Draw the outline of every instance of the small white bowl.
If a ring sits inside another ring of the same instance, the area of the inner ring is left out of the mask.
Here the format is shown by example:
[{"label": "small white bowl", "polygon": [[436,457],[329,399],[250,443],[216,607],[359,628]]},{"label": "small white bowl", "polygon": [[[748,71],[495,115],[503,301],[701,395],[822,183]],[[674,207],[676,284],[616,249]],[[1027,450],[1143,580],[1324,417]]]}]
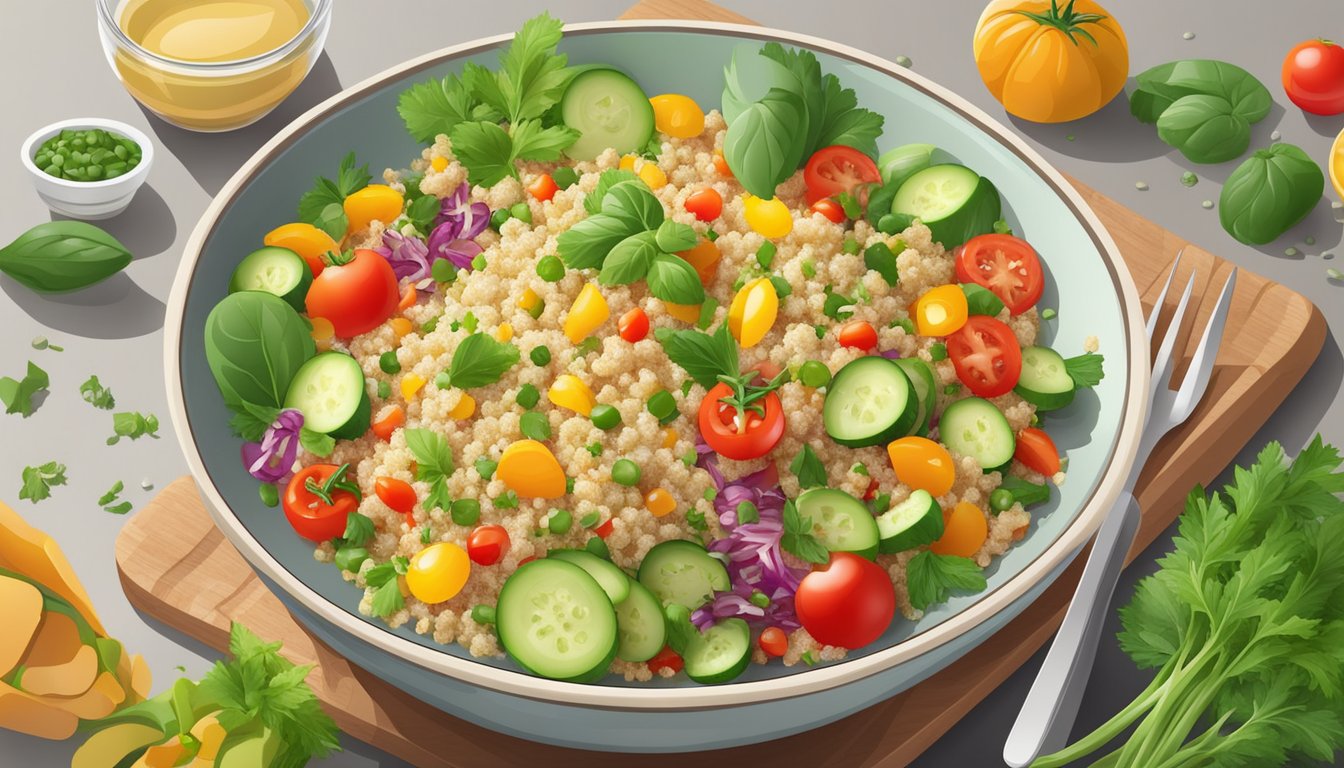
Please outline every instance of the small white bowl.
[{"label": "small white bowl", "polygon": [[[53,212],[74,218],[92,220],[106,219],[117,215],[128,207],[135,193],[146,179],[154,158],[154,147],[149,137],[135,127],[118,121],[98,118],[75,118],[54,123],[37,130],[25,140],[21,148],[21,162],[31,175],[38,195]],[[141,147],[141,159],[135,168],[118,177],[97,181],[81,182],[51,176],[36,165],[34,159],[38,149],[43,143],[64,130],[100,129],[131,139]]]}]

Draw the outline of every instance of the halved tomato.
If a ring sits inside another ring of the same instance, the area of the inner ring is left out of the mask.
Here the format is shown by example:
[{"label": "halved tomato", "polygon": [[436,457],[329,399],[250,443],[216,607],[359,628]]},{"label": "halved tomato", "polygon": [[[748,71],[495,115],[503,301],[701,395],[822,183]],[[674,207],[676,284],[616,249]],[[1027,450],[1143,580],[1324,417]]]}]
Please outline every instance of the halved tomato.
[{"label": "halved tomato", "polygon": [[1014,315],[1024,312],[1040,299],[1044,285],[1043,274],[1039,258],[1033,247],[1024,240],[1011,235],[1001,234],[985,234],[973,238],[957,249],[955,270],[958,282],[978,284],[994,293]]},{"label": "halved tomato", "polygon": [[726,458],[742,461],[758,458],[767,454],[776,446],[784,433],[785,418],[780,398],[772,391],[754,403],[759,409],[750,406],[744,414],[733,406],[721,401],[733,394],[733,390],[727,383],[718,383],[707,393],[699,408],[698,421],[701,435],[710,448]]},{"label": "halved tomato", "polygon": [[946,338],[946,347],[959,379],[977,396],[988,398],[1002,395],[1012,390],[1018,382],[1022,366],[1021,350],[1013,331],[1003,322],[987,316],[976,315],[970,317],[960,330]]},{"label": "halved tomato", "polygon": [[1056,445],[1045,431],[1030,427],[1018,432],[1014,458],[1029,468],[1048,477],[1052,477],[1062,469],[1062,462]]},{"label": "halved tomato", "polygon": [[[807,203],[811,205],[822,199],[831,197],[846,192],[863,197],[868,184],[879,183],[881,179],[879,171],[874,161],[860,151],[848,146],[837,145],[821,148],[811,156],[804,169]],[[866,203],[866,199],[860,199],[860,204]]]}]

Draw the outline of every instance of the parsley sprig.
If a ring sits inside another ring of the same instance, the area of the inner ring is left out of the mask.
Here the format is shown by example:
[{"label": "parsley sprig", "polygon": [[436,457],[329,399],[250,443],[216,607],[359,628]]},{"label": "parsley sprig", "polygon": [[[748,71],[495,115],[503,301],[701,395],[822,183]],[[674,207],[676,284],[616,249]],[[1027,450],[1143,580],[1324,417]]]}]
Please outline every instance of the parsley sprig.
[{"label": "parsley sprig", "polygon": [[785,503],[782,514],[784,530],[781,540],[781,548],[807,562],[819,564],[829,562],[829,552],[822,542],[812,533],[813,523],[810,517],[802,517],[793,500],[789,499]]},{"label": "parsley sprig", "polygon": [[67,485],[66,466],[55,461],[51,461],[40,465],[24,467],[21,474],[22,486],[17,497],[36,503],[50,497],[50,487]]},{"label": "parsley sprig", "polygon": [[447,489],[447,479],[453,472],[455,467],[451,447],[445,438],[432,430],[423,428],[404,429],[406,443],[416,460],[416,479],[430,484],[430,490],[423,501],[425,509],[447,509],[452,502]]},{"label": "parsley sprig", "polygon": [[350,152],[341,160],[336,181],[320,176],[315,181],[313,187],[301,196],[298,207],[298,221],[316,224],[339,242],[344,236],[349,223],[342,206],[345,198],[368,185],[371,179],[367,164],[356,167],[356,153]]},{"label": "parsley sprig", "polygon": [[369,569],[364,576],[366,584],[374,589],[371,604],[371,612],[375,617],[384,618],[396,613],[404,608],[404,598],[401,591],[398,577],[406,575],[409,567],[409,561],[406,557],[395,556],[388,562],[379,564]]},{"label": "parsley sprig", "polygon": [[925,610],[929,605],[944,601],[954,588],[974,592],[986,589],[987,581],[978,565],[968,557],[936,554],[929,551],[922,551],[914,556],[907,564],[907,585],[911,605],[918,610]]}]

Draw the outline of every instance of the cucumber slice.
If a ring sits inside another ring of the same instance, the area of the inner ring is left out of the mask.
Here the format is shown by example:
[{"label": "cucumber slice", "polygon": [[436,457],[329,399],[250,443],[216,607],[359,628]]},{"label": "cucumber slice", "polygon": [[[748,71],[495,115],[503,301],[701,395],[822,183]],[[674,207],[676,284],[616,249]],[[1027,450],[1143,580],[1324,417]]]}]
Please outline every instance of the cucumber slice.
[{"label": "cucumber slice", "polygon": [[933,368],[920,358],[901,358],[893,361],[907,375],[914,390],[919,406],[916,422],[910,434],[926,436],[929,431],[933,414],[936,404],[936,381]]},{"label": "cucumber slice", "polygon": [[502,648],[520,665],[539,676],[566,681],[591,682],[605,676],[618,647],[618,629],[615,611],[608,597],[596,580],[580,567],[564,560],[546,558],[526,563],[509,576],[500,591],[496,609],[496,628]]},{"label": "cucumber slice", "polygon": [[937,148],[932,144],[913,143],[894,148],[881,154],[877,162],[883,184],[898,187],[913,174],[932,165],[932,157]]},{"label": "cucumber slice", "polygon": [[993,231],[993,224],[1001,217],[1001,203],[998,191],[993,184],[966,167],[954,164],[942,164],[929,167],[910,176],[901,186],[892,202],[892,213],[905,214],[919,218],[931,231],[933,240],[942,243],[945,249],[951,250],[975,236]]},{"label": "cucumber slice", "polygon": [[1047,347],[1031,346],[1022,350],[1022,370],[1015,391],[1025,400],[1043,411],[1057,410],[1068,405],[1073,401],[1076,391],[1072,378],[1068,375],[1063,358],[1055,351]]},{"label": "cucumber slice", "polygon": [[876,521],[880,536],[879,553],[892,554],[928,544],[940,538],[944,532],[944,521],[941,507],[927,491],[920,489],[913,492],[909,497],[878,517]]},{"label": "cucumber slice", "polygon": [[906,374],[890,360],[877,356],[866,356],[850,362],[837,372],[829,386],[823,409],[823,421],[827,433],[840,445],[859,447],[883,444],[910,433],[918,416],[918,399]]},{"label": "cucumber slice", "polygon": [[279,297],[301,312],[306,311],[305,302],[307,291],[312,282],[311,271],[301,257],[293,251],[285,248],[268,246],[254,251],[240,261],[234,271],[229,284],[229,293],[250,290],[263,291]]},{"label": "cucumber slice", "polygon": [[870,559],[876,554],[880,537],[877,524],[871,512],[862,502],[845,492],[827,488],[813,488],[802,493],[795,502],[801,518],[810,518],[812,525],[811,533],[831,552],[851,552]]},{"label": "cucumber slice", "polygon": [[653,109],[648,97],[630,77],[614,69],[605,68],[588,70],[574,77],[566,89],[560,103],[561,118],[566,125],[580,132],[580,138],[565,151],[574,160],[593,160],[610,146],[620,154],[641,151],[654,135],[655,126]]},{"label": "cucumber slice", "polygon": [[619,641],[616,656],[622,660],[635,663],[647,661],[657,655],[666,644],[667,630],[662,608],[657,598],[648,589],[638,582],[627,577],[629,594],[627,598],[615,607],[618,627]]},{"label": "cucumber slice", "polygon": [[638,581],[646,587],[665,605],[671,603],[679,604],[692,611],[711,600],[715,591],[726,591],[730,589],[729,577],[723,563],[708,554],[701,544],[682,540],[658,543],[647,553],[638,570]]},{"label": "cucumber slice", "polygon": [[690,679],[703,684],[714,684],[728,682],[739,676],[748,666],[751,655],[751,635],[749,626],[743,619],[734,617],[719,622],[702,633],[694,632],[683,654],[684,668]]},{"label": "cucumber slice", "polygon": [[363,373],[359,363],[350,355],[334,351],[319,354],[304,363],[295,374],[285,397],[285,407],[298,409],[304,415],[304,426],[314,431],[328,434],[338,439],[355,439],[369,429],[371,405],[366,390]]},{"label": "cucumber slice", "polygon": [[993,471],[1011,462],[1015,451],[1015,436],[1007,420],[993,403],[979,397],[971,397],[951,403],[944,411],[939,422],[940,441],[952,452],[973,457],[986,472]]},{"label": "cucumber slice", "polygon": [[548,552],[546,557],[567,561],[582,568],[595,579],[607,594],[613,605],[617,605],[626,600],[630,593],[630,578],[618,567],[612,563],[586,551],[571,549],[559,549]]}]

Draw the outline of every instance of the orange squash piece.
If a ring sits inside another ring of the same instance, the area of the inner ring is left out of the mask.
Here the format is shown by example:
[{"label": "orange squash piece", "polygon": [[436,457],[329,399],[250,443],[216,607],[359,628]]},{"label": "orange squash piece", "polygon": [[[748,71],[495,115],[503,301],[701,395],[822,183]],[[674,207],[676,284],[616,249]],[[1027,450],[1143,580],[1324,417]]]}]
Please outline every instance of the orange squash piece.
[{"label": "orange squash piece", "polygon": [[41,593],[29,583],[8,577],[0,577],[0,605],[4,606],[5,617],[0,629],[0,676],[9,674],[23,659],[42,621],[43,613],[43,599]]},{"label": "orange squash piece", "polygon": [[559,498],[566,493],[566,477],[557,459],[544,444],[534,440],[520,440],[510,445],[502,454],[495,475],[522,498]]}]

